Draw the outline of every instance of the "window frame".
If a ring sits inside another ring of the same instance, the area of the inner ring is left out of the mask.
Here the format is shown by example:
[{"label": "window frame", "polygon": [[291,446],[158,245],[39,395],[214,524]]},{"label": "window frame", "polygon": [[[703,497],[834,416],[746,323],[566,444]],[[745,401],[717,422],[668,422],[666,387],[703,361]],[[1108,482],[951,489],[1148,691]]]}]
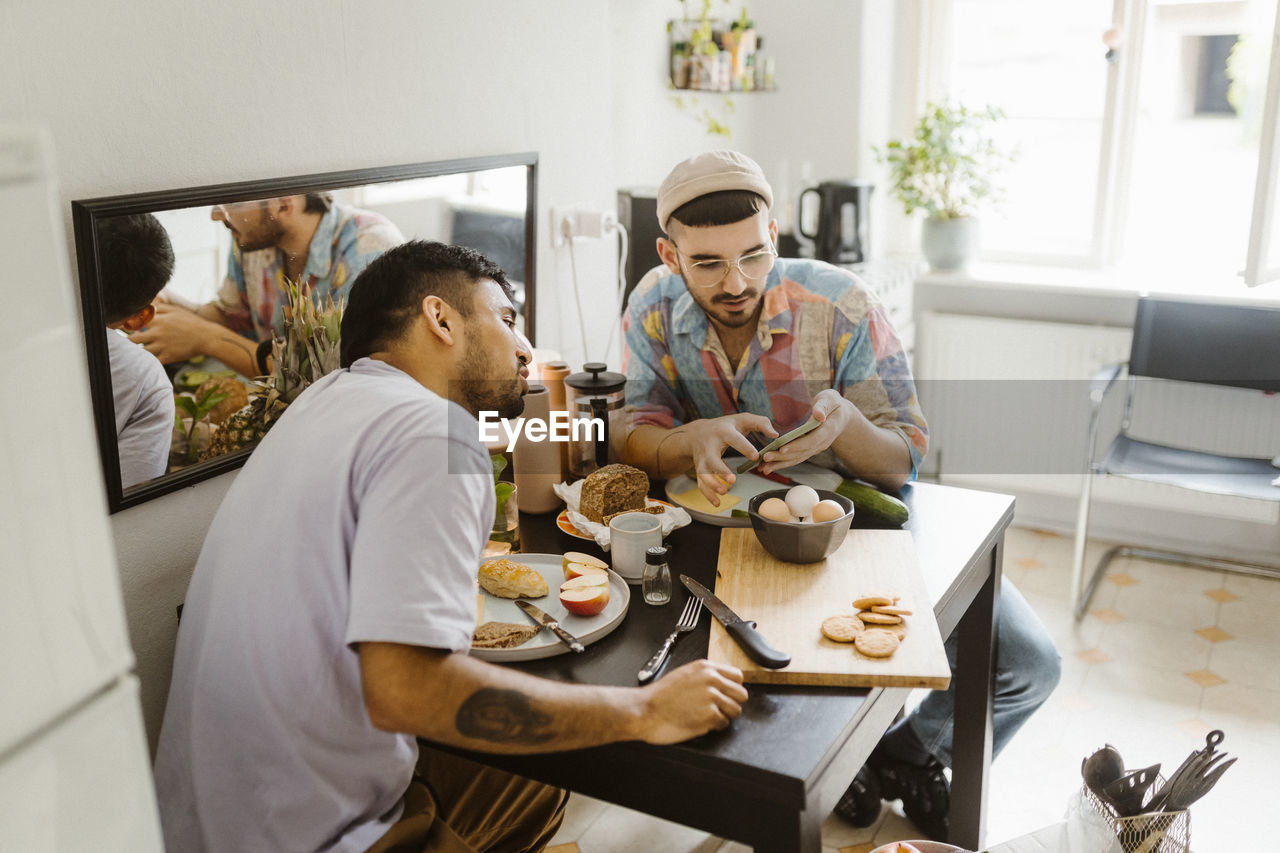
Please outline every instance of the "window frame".
[{"label": "window frame", "polygon": [[[1081,268],[1112,269],[1121,261],[1129,206],[1143,54],[1149,36],[1147,29],[1151,0],[1114,0],[1111,26],[1120,28],[1122,35],[1118,61],[1109,64],[1104,92],[1092,232],[1088,252],[1071,255],[1004,251],[987,252],[984,257],[995,262]],[[1280,144],[1276,139],[1280,126],[1280,9],[1276,10],[1264,104],[1257,172],[1244,269],[1239,274],[1247,286],[1253,287],[1280,279],[1280,257],[1267,258],[1273,228],[1280,228],[1280,218],[1276,209],[1280,201]],[[920,103],[946,97],[951,53],[949,22],[955,13],[953,0],[921,0],[914,61],[919,69]],[[1275,241],[1280,255],[1280,234]]]},{"label": "window frame", "polygon": [[1280,149],[1277,145],[1277,125],[1280,118],[1280,7],[1278,7],[1273,27],[1267,84],[1264,104],[1259,151],[1259,161],[1254,194],[1254,202],[1245,268],[1241,275],[1249,288],[1280,279],[1280,257],[1273,259],[1268,256],[1273,230],[1276,226],[1277,184],[1277,172],[1280,168]]}]

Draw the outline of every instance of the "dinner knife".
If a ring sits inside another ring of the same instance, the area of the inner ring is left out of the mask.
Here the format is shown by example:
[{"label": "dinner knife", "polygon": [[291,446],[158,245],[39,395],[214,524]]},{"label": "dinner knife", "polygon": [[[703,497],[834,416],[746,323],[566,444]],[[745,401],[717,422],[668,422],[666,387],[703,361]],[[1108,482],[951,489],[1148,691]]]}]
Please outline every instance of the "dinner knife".
[{"label": "dinner knife", "polygon": [[585,647],[578,639],[561,627],[557,620],[552,616],[526,600],[516,600],[515,604],[531,618],[536,622],[549,630],[572,651],[580,653],[584,651]]},{"label": "dinner knife", "polygon": [[765,667],[775,669],[787,666],[791,660],[790,655],[773,648],[756,629],[756,622],[742,619],[717,596],[697,581],[681,573],[680,581],[690,592],[702,600],[707,608],[722,624],[729,635],[734,639],[750,658]]}]

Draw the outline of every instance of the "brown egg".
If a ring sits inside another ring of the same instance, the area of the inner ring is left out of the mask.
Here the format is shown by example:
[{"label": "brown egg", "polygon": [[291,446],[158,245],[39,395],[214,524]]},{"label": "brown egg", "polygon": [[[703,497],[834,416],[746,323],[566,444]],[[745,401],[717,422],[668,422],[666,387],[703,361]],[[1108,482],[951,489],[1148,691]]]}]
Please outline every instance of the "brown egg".
[{"label": "brown egg", "polygon": [[828,499],[819,501],[813,508],[812,513],[812,520],[816,523],[832,521],[841,518],[845,513],[844,509],[838,502]]},{"label": "brown egg", "polygon": [[769,498],[761,503],[757,511],[759,515],[771,521],[788,522],[792,519],[786,503],[782,500],[778,498]]}]

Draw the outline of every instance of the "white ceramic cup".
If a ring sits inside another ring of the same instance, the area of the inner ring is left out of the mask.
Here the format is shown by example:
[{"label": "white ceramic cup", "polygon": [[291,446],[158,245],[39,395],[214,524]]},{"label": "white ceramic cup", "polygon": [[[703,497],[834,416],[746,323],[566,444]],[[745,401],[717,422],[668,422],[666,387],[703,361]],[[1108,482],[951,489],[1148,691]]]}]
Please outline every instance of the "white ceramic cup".
[{"label": "white ceramic cup", "polygon": [[662,545],[661,519],[655,514],[639,512],[627,512],[613,517],[609,522],[612,569],[629,582],[639,582],[642,578],[647,548]]}]

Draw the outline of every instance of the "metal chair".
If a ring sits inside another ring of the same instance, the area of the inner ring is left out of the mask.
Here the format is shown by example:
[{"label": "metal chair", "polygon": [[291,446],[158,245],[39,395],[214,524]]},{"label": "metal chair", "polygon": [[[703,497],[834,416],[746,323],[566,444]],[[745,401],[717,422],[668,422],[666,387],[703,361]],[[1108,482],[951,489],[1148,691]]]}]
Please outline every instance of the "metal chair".
[{"label": "metal chair", "polygon": [[[1090,389],[1091,414],[1087,442],[1088,465],[1081,490],[1074,545],[1072,587],[1075,620],[1080,621],[1109,563],[1118,556],[1137,556],[1167,562],[1246,573],[1277,576],[1280,567],[1234,560],[1209,558],[1172,551],[1119,545],[1106,551],[1083,590],[1082,583],[1094,475],[1104,474],[1161,483],[1201,492],[1280,502],[1280,487],[1270,484],[1280,473],[1269,458],[1241,458],[1136,439],[1128,434],[1133,413],[1135,383],[1138,378],[1180,381],[1274,392],[1280,391],[1280,308],[1235,304],[1212,304],[1143,297],[1138,302],[1129,361],[1107,366],[1093,379]],[[1094,461],[1101,409],[1108,393],[1126,371],[1128,380],[1120,431],[1101,460]],[[1188,416],[1205,416],[1203,412],[1188,412]],[[1272,452],[1280,452],[1279,436]]]}]

